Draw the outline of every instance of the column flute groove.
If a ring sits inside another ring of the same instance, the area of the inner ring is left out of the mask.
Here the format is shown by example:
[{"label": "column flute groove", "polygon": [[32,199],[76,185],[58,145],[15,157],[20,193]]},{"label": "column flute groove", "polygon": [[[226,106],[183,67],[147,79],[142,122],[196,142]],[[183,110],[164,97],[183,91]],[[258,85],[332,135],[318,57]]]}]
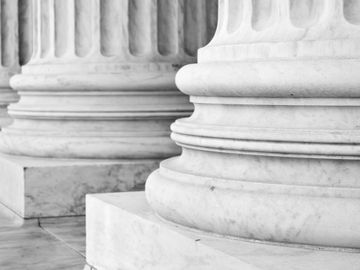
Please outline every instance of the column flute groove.
[{"label": "column flute groove", "polygon": [[7,112],[7,108],[10,103],[15,103],[18,99],[18,94],[10,88],[9,81],[12,76],[20,71],[19,60],[18,52],[19,54],[18,35],[18,1],[2,0],[0,4],[0,129],[10,124],[11,120]]}]

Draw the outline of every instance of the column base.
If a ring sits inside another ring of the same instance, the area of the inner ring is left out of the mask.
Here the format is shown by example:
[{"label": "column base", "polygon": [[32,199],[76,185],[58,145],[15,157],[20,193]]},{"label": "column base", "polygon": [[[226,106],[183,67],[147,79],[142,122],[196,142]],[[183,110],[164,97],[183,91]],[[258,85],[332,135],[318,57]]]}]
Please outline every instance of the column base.
[{"label": "column base", "polygon": [[90,193],[113,192],[137,190],[143,190],[146,179],[150,173],[158,167],[159,160],[150,159],[144,160],[86,160],[64,159],[52,159],[13,156],[1,154],[0,159],[0,202],[22,217],[27,218],[85,215],[85,194]]},{"label": "column base", "polygon": [[178,270],[182,269],[193,270],[239,270],[317,270],[321,269],[334,270],[354,270],[359,268],[360,262],[359,250],[351,249],[334,249],[300,245],[286,245],[279,243],[273,243],[222,237],[193,230],[168,223],[158,218],[150,208],[146,201],[144,192],[135,192],[131,193],[99,194],[87,196],[87,263],[99,270],[112,270],[116,269],[127,270],[143,269],[152,270]]}]

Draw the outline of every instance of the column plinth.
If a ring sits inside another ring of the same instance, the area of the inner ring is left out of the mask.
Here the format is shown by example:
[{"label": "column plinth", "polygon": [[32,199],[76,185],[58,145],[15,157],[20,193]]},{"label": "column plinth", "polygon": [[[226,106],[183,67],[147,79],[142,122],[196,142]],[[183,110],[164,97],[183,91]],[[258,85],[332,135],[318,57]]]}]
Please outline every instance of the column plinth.
[{"label": "column plinth", "polygon": [[162,162],[159,169],[149,177],[146,188],[147,199],[154,210],[165,219],[190,227],[223,235],[261,240],[350,248],[360,248],[360,234],[356,228],[360,225],[359,212],[360,187],[359,180],[359,148],[360,78],[357,74],[360,56],[359,45],[360,30],[358,16],[355,11],[360,6],[354,1],[240,1],[222,0],[220,4],[219,23],[214,39],[205,47],[199,50],[199,63],[187,66],[179,71],[176,81],[180,90],[189,96],[196,109],[190,118],[177,120],[172,126],[172,139],[183,148],[182,155]]}]

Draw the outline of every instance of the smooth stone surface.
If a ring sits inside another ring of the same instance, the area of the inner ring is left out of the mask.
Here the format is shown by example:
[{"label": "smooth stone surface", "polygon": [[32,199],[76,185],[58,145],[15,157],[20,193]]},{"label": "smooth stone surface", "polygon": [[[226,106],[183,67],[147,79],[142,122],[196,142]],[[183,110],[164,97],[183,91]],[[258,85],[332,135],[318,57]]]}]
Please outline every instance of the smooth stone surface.
[{"label": "smooth stone surface", "polygon": [[149,174],[158,167],[158,160],[69,160],[32,158],[0,155],[0,202],[8,207],[19,215],[26,218],[35,217],[49,217],[79,215],[83,215],[85,206],[85,194],[89,193],[114,192],[136,190],[142,190],[146,179]]},{"label": "smooth stone surface", "polygon": [[23,225],[24,223],[24,219],[23,219],[18,215],[2,204],[0,202],[0,226],[3,227],[19,227]]},{"label": "smooth stone surface", "polygon": [[252,239],[290,243],[309,244],[334,247],[360,248],[360,233],[358,229],[360,225],[360,190],[358,181],[359,169],[359,159],[338,159],[322,158],[260,155],[241,153],[225,153],[225,144],[222,145],[223,152],[210,152],[184,149],[181,157],[175,157],[161,162],[160,169],[152,173],[147,180],[146,185],[147,199],[152,208],[162,217],[179,224],[219,234]]},{"label": "smooth stone surface", "polygon": [[[21,227],[3,227],[0,223],[0,269],[5,270],[80,270],[84,269],[85,259],[80,253],[70,247],[64,242],[54,237],[40,227],[39,228],[38,220],[29,220]],[[63,222],[59,221],[59,225]]]},{"label": "smooth stone surface", "polygon": [[70,248],[76,251],[80,254],[85,257],[85,216],[80,216],[78,217],[72,217],[50,218],[40,218],[39,223],[40,227],[55,238],[63,242]]},{"label": "smooth stone surface", "polygon": [[0,231],[0,240],[1,244],[0,249],[0,268],[3,270],[27,269],[32,270],[57,270],[61,269],[72,270],[82,270],[85,264],[84,258],[74,251],[68,248],[62,243],[57,241],[53,238],[37,228],[25,228],[20,230],[2,229]]},{"label": "smooth stone surface", "polygon": [[98,194],[87,196],[87,252],[87,263],[100,270],[137,270],[142,269],[153,270],[178,270],[182,269],[197,270],[226,270],[230,269],[253,270],[357,270],[360,266],[360,254],[358,250],[323,249],[312,246],[288,246],[266,242],[247,241],[242,239],[226,238],[189,229],[165,222],[157,217],[147,204],[144,192],[132,192],[134,193]]}]

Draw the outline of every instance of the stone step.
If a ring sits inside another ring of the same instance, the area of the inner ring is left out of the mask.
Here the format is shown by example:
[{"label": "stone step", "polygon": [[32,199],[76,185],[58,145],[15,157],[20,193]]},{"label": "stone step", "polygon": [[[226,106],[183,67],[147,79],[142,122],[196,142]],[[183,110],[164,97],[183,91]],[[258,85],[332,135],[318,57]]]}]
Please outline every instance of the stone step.
[{"label": "stone step", "polygon": [[144,192],[97,194],[87,196],[87,215],[86,219],[87,229],[87,261],[89,265],[102,270],[136,270],[140,269],[153,270],[178,270],[182,269],[193,270],[292,270],[358,270],[360,266],[360,254],[358,250],[351,249],[347,250],[343,249],[296,245],[286,245],[279,243],[260,242],[243,239],[232,239],[193,230],[165,222],[155,214],[147,203]]}]

